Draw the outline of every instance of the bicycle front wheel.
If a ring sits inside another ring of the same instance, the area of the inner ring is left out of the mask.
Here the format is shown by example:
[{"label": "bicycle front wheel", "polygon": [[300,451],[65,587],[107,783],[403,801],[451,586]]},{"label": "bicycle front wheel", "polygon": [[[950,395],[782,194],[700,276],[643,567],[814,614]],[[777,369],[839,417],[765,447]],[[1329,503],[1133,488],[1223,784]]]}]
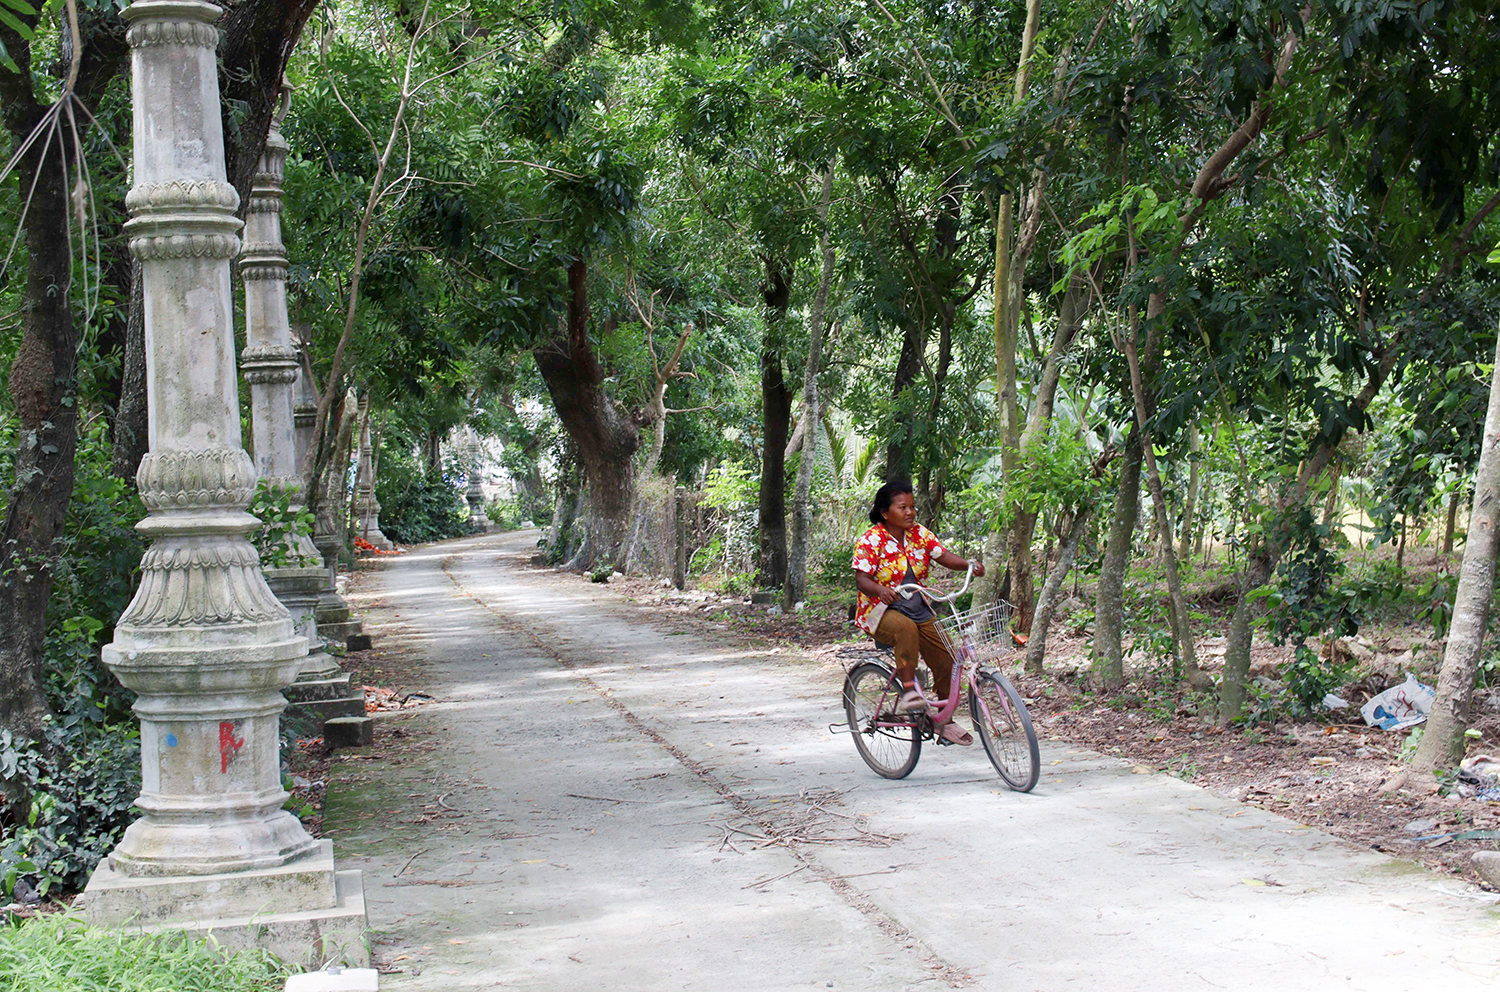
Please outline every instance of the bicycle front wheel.
[{"label": "bicycle front wheel", "polygon": [[981,673],[976,678],[970,692],[971,715],[986,752],[1001,777],[1011,789],[1028,793],[1039,780],[1040,763],[1038,742],[1024,703],[1008,679],[998,673]]},{"label": "bicycle front wheel", "polygon": [[920,753],[921,741],[915,726],[904,722],[895,726],[876,726],[880,723],[895,722],[894,706],[900,697],[900,686],[891,670],[874,663],[864,663],[851,670],[844,685],[843,698],[847,721],[859,754],[869,767],[884,778],[902,779],[916,766]]}]

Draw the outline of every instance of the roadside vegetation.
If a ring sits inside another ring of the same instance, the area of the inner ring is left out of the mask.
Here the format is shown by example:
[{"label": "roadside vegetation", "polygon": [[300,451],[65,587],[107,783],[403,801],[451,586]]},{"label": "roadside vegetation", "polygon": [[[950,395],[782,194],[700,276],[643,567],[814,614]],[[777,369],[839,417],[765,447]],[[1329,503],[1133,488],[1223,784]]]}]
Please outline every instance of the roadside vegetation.
[{"label": "roadside vegetation", "polygon": [[[1485,432],[1500,430],[1500,282],[1489,258],[1500,236],[1500,15],[1478,0],[1239,3],[741,2],[242,2],[228,10],[221,56],[231,182],[246,193],[284,77],[292,85],[285,205],[289,304],[315,412],[308,502],[341,524],[353,560],[359,439],[368,429],[385,533],[408,544],[468,534],[471,481],[501,527],[536,526],[542,560],[800,643],[849,642],[849,557],[875,487],[890,477],[912,479],[922,522],[989,570],[969,601],[1013,603],[1019,666],[1055,733],[1141,755],[1196,781],[1214,777],[1192,746],[1138,750],[1170,740],[1353,738],[1360,703],[1412,673],[1440,690],[1431,725],[1418,731],[1358,733],[1387,762],[1365,789],[1457,790],[1459,761],[1493,748],[1500,649],[1487,634],[1500,456],[1483,459]],[[98,660],[132,591],[141,550],[134,473],[145,445],[142,320],[121,222],[128,179],[129,65],[116,3],[78,0],[81,75],[67,96],[66,6],[0,1],[0,108],[17,161],[0,184],[0,239],[12,248],[0,284],[0,679],[0,902],[29,913],[75,893],[130,819],[139,762],[131,699]],[[273,498],[260,505],[272,534],[300,524]],[[1133,743],[1105,744],[1109,726],[1141,728]],[[38,125],[58,129],[59,140],[26,142]],[[59,99],[86,113],[46,116]],[[88,210],[62,194],[84,183]]]}]

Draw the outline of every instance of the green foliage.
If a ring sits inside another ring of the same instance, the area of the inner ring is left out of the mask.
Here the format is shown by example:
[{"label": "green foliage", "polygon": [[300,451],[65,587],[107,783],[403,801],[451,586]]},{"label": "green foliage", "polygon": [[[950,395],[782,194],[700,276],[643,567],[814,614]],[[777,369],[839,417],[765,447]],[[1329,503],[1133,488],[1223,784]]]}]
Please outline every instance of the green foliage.
[{"label": "green foliage", "polygon": [[100,662],[99,645],[112,636],[114,623],[130,602],[145,544],[133,527],[146,513],[133,486],[110,473],[107,426],[101,419],[83,428],[75,469],[75,483],[62,537],[55,543],[52,564],[54,583],[48,606],[48,627],[43,651],[47,661],[46,684],[49,703],[66,723],[80,720],[122,722],[133,720],[128,709],[135,697],[117,683]]},{"label": "green foliage", "polygon": [[212,940],[179,930],[141,936],[122,930],[87,926],[75,913],[41,915],[11,927],[0,927],[0,992],[55,992],[61,990],[119,992],[273,992],[283,986],[290,969],[268,952],[260,950],[229,952]]},{"label": "green foliage", "polygon": [[303,567],[317,563],[316,559],[298,552],[298,537],[311,538],[316,522],[314,515],[303,506],[295,505],[293,501],[301,494],[298,490],[270,483],[261,478],[247,512],[260,519],[262,525],[250,535],[264,567],[273,568]]},{"label": "green foliage", "polygon": [[6,824],[0,832],[0,894],[14,895],[18,879],[24,879],[39,895],[81,888],[98,862],[114,847],[125,827],[135,818],[132,806],[140,790],[139,726],[133,721],[113,724],[74,719],[49,721],[46,732],[47,753],[32,742],[16,740],[7,730],[0,730],[0,776],[18,781],[30,794],[30,807],[24,822]]},{"label": "green foliage", "polygon": [[1346,682],[1352,668],[1352,662],[1327,660],[1305,643],[1313,636],[1352,636],[1357,633],[1371,600],[1386,595],[1386,586],[1379,582],[1338,582],[1344,571],[1344,563],[1327,548],[1330,527],[1315,522],[1305,509],[1292,518],[1291,542],[1277,569],[1278,585],[1258,591],[1271,605],[1270,630],[1275,644],[1293,644],[1294,657],[1282,670],[1294,715],[1306,715],[1315,711],[1325,695]]},{"label": "green foliage", "polygon": [[504,531],[519,529],[524,521],[531,519],[527,514],[527,509],[522,499],[496,499],[485,503],[485,516],[499,529]]},{"label": "green foliage", "polygon": [[1445,572],[1437,572],[1417,589],[1417,595],[1424,604],[1418,616],[1432,624],[1435,637],[1441,638],[1446,636],[1452,619],[1459,575]]},{"label": "green foliage", "polygon": [[432,479],[411,459],[392,449],[386,449],[377,481],[377,495],[381,505],[381,531],[398,544],[417,544],[465,535],[470,532],[468,505],[455,473],[444,473]]}]

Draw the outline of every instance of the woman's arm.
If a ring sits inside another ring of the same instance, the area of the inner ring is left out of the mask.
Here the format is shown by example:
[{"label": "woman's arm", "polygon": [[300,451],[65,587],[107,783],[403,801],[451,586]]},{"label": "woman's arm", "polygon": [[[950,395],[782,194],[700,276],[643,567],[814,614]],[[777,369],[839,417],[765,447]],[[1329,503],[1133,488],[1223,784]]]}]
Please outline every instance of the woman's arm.
[{"label": "woman's arm", "polygon": [[882,585],[870,574],[859,570],[855,570],[856,584],[858,591],[886,605],[891,605],[899,596],[895,590]]},{"label": "woman's arm", "polygon": [[936,559],[938,563],[952,570],[966,570],[972,563],[975,577],[984,577],[985,569],[982,563],[973,563],[944,549],[943,553]]}]

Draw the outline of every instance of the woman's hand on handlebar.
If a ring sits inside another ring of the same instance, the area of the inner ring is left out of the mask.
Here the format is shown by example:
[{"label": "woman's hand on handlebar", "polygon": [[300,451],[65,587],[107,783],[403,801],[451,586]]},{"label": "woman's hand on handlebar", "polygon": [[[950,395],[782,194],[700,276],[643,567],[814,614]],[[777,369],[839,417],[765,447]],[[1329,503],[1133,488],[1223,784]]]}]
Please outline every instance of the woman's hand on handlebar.
[{"label": "woman's hand on handlebar", "polygon": [[983,564],[969,561],[947,550],[937,559],[938,563],[951,570],[958,571],[972,569],[972,577],[982,577],[986,574]]}]

